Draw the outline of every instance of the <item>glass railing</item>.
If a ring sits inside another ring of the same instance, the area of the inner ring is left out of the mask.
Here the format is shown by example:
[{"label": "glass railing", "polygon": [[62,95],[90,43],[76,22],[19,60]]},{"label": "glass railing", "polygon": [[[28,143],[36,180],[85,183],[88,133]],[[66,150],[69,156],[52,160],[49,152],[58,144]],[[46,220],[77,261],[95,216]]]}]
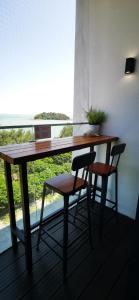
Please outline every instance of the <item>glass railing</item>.
[{"label": "glass railing", "polygon": [[[41,139],[52,139],[65,137],[75,135],[81,135],[86,132],[87,128],[87,123],[76,123],[59,121],[55,121],[55,123],[35,122],[35,124],[5,126],[0,126],[0,146],[8,144],[22,143],[27,142],[38,141]],[[54,156],[38,160],[34,162],[28,162],[28,182],[29,190],[30,208],[31,224],[32,224],[38,221],[40,216],[40,209],[42,193],[43,184],[44,180],[52,177],[58,174],[67,172],[71,172],[72,153],[71,152],[63,154]],[[10,230],[9,223],[8,204],[4,171],[4,167],[3,160],[0,159],[0,242],[0,253],[6,249],[11,246]],[[14,197],[16,209],[16,218],[18,227],[22,228],[23,226],[22,220],[21,199],[20,187],[18,166],[14,165],[16,166],[12,166],[12,177],[13,181]],[[46,198],[45,205],[45,209],[44,214],[48,215],[61,208],[63,204],[61,197],[57,194],[50,191],[48,191]]]}]

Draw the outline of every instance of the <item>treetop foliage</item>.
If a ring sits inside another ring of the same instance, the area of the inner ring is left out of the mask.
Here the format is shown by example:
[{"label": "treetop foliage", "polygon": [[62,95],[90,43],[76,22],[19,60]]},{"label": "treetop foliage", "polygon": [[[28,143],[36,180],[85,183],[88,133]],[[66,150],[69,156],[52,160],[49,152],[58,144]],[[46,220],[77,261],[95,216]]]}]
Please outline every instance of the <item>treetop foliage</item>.
[{"label": "treetop foliage", "polygon": [[38,119],[49,120],[69,120],[70,118],[66,115],[62,113],[48,112],[49,113],[44,112],[39,114],[38,114],[34,116],[34,119]]}]

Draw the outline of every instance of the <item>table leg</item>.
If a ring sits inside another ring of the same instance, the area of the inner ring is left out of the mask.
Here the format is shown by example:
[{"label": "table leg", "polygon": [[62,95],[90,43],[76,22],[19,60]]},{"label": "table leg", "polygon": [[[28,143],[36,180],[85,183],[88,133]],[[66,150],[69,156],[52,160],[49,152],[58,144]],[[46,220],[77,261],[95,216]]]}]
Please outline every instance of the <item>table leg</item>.
[{"label": "table leg", "polygon": [[24,238],[25,250],[26,262],[27,270],[30,271],[31,271],[32,267],[32,254],[31,235],[30,222],[29,203],[28,187],[27,174],[27,164],[25,163],[23,163],[19,165],[20,177],[20,181],[22,200],[23,219],[24,233]]},{"label": "table leg", "polygon": [[94,150],[94,146],[90,146],[90,152],[93,152]]},{"label": "table leg", "polygon": [[[91,187],[92,183],[92,174],[93,173],[89,172],[89,184]],[[91,146],[90,148],[90,152],[93,152],[94,150],[94,146]]]},{"label": "table leg", "polygon": [[111,144],[111,142],[109,142],[107,143],[106,154],[106,158],[105,163],[108,164],[109,164],[110,160]]},{"label": "table leg", "polygon": [[7,194],[9,205],[10,224],[11,232],[12,246],[15,251],[17,248],[17,238],[14,232],[16,228],[16,224],[15,211],[14,201],[13,192],[12,180],[11,171],[11,167],[10,163],[6,162],[4,162],[5,174],[6,180]]}]

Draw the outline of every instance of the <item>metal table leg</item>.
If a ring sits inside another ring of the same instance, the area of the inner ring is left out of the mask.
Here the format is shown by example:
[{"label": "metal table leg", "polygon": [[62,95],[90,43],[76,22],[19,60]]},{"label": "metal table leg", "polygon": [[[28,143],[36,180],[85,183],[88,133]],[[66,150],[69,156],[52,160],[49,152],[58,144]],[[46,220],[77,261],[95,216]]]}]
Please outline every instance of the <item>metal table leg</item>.
[{"label": "metal table leg", "polygon": [[110,160],[111,144],[111,142],[108,142],[107,145],[106,152],[106,156],[105,163],[108,164],[109,164]]},{"label": "metal table leg", "polygon": [[22,203],[23,217],[24,235],[25,254],[26,258],[26,262],[27,270],[30,271],[31,271],[32,267],[32,254],[31,235],[30,222],[29,203],[28,187],[27,174],[27,164],[25,163],[23,163],[19,165],[20,177],[21,192],[22,198]]},{"label": "metal table leg", "polygon": [[18,249],[17,248],[17,238],[14,232],[15,232],[16,228],[16,224],[15,211],[14,201],[13,192],[12,180],[11,171],[11,167],[10,163],[6,162],[4,162],[5,171],[6,183],[7,190],[7,194],[9,205],[10,224],[11,232],[12,245],[14,250]]}]

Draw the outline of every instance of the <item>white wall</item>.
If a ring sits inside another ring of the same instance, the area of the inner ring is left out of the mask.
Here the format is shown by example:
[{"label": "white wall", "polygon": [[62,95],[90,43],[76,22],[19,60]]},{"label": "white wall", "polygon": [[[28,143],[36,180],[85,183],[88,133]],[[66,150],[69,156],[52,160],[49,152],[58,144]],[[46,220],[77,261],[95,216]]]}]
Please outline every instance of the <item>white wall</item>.
[{"label": "white wall", "polygon": [[[74,121],[85,121],[85,115],[84,111],[90,105],[103,109],[108,113],[108,119],[102,131],[106,134],[119,136],[121,141],[127,143],[126,151],[120,162],[119,189],[119,208],[120,212],[134,218],[136,209],[137,199],[139,191],[139,99],[139,19],[138,15],[139,11],[139,0],[77,0],[76,17],[76,33],[75,56],[75,80],[74,103]],[[128,76],[124,75],[125,63],[126,58],[131,56],[136,57],[137,61],[136,73]],[[103,157],[101,150],[100,159]]]}]

